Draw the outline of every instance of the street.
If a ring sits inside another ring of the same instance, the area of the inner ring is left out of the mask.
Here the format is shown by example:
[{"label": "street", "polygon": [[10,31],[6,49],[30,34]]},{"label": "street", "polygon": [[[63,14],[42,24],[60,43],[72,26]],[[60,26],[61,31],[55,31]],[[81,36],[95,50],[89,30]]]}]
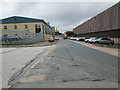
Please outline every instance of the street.
[{"label": "street", "polygon": [[[7,83],[14,88],[118,88],[118,57],[99,51],[85,46],[74,42],[73,41],[60,39],[56,44],[48,46],[40,47],[31,47],[12,49],[12,51],[11,52],[7,51],[7,52],[2,54],[3,58],[3,87],[8,87]],[[6,81],[8,73],[10,74],[9,79],[6,83]],[[28,62],[29,62],[24,68],[24,64]],[[29,61],[33,59],[33,58],[35,59],[31,62]],[[34,57],[37,55],[36,59]],[[20,70],[19,71],[19,72],[16,71]],[[9,61],[12,60],[14,61]]]}]

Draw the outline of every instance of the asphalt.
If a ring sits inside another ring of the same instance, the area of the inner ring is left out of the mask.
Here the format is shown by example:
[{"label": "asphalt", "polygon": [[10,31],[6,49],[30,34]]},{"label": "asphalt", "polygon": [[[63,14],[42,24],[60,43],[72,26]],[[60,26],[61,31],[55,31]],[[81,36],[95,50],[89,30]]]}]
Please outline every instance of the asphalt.
[{"label": "asphalt", "polygon": [[[39,60],[32,66],[31,65],[31,69],[27,70],[27,72],[16,82],[17,83],[12,85],[13,88],[95,88],[102,88],[100,87],[107,88],[113,88],[118,87],[118,57],[99,51],[85,46],[71,41],[69,40],[65,40],[61,39],[54,45],[49,48]],[[49,53],[46,52],[50,51],[49,52]],[[55,49],[50,49],[53,48]]]}]

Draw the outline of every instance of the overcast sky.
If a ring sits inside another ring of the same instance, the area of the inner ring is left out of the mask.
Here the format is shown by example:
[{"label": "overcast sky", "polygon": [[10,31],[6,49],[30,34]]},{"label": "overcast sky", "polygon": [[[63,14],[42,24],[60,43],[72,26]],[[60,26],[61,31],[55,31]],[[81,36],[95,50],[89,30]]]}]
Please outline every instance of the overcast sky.
[{"label": "overcast sky", "polygon": [[0,5],[0,12],[1,10],[0,19],[1,19],[12,16],[20,16],[31,17],[36,18],[43,19],[47,22],[50,22],[51,25],[57,27],[57,30],[58,28],[60,32],[64,32],[70,30],[71,30],[80,24],[91,18],[96,15],[110,7],[117,3],[118,2],[41,2],[43,3],[39,2],[1,2]]}]

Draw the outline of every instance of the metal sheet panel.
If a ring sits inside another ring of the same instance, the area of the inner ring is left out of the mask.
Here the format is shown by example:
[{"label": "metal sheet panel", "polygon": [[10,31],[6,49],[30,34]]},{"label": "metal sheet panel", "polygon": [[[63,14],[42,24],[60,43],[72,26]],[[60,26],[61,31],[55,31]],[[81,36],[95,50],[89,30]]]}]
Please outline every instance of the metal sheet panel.
[{"label": "metal sheet panel", "polygon": [[118,25],[118,19],[120,21],[118,18],[118,14],[119,16],[120,14],[117,13],[120,13],[120,9],[118,9],[118,6],[120,8],[120,2],[110,8],[106,10],[94,17],[80,25],[73,29],[73,31],[77,34],[88,33],[95,32],[106,31],[120,29],[120,25]]}]

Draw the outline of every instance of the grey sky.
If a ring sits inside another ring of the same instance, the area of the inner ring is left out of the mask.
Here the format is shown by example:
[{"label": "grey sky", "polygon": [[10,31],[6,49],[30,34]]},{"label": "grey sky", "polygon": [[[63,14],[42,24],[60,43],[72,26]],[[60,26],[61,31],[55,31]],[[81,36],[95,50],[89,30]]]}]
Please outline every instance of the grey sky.
[{"label": "grey sky", "polygon": [[78,25],[91,18],[101,12],[112,6],[118,2],[12,2],[4,2],[0,3],[0,10],[2,13],[0,15],[0,19],[7,17],[13,16],[18,15],[16,16],[21,16],[37,18],[43,19],[47,22],[50,22],[51,25],[56,27],[61,31],[59,32],[64,32],[68,30],[71,30]]}]

